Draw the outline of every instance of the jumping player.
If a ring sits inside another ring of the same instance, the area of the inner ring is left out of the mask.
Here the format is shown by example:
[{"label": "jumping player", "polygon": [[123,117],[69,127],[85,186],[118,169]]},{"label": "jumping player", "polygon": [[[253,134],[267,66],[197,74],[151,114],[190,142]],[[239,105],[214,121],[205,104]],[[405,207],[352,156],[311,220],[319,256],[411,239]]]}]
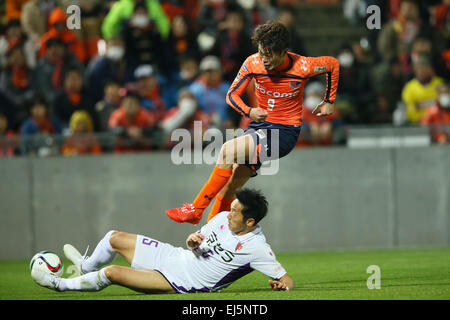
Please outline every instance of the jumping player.
[{"label": "jumping player", "polygon": [[[237,199],[233,202],[231,212],[222,212],[197,232],[189,235],[186,241],[187,249],[177,248],[165,243],[144,236],[122,232],[110,231],[98,244],[90,257],[84,257],[72,246],[67,243],[64,247],[64,252],[67,258],[72,261],[78,270],[79,277],[66,279],[34,269],[32,273],[33,279],[42,286],[59,291],[98,291],[112,284],[116,284],[138,291],[148,293],[185,293],[217,291],[229,285],[234,281],[254,270],[258,270],[270,277],[269,284],[273,290],[282,291],[291,290],[295,287],[293,281],[276,258],[266,240],[258,223],[266,215],[268,208],[266,198],[257,190],[243,189],[236,192]],[[102,267],[113,261],[118,253],[125,258],[131,267],[113,265]]]},{"label": "jumping player", "polygon": [[[289,31],[281,22],[270,22],[257,27],[252,38],[253,44],[258,47],[258,52],[248,57],[242,65],[227,94],[227,103],[243,116],[249,117],[252,121],[243,135],[224,143],[212,173],[192,204],[186,204],[179,208],[166,210],[166,214],[178,223],[187,222],[198,225],[204,212],[214,197],[217,197],[209,216],[208,221],[217,213],[228,209],[235,197],[235,191],[246,183],[250,177],[254,176],[261,165],[261,150],[266,151],[268,155],[278,154],[278,158],[282,158],[290,152],[296,144],[301,129],[303,92],[307,79],[320,74],[326,74],[327,85],[323,100],[312,112],[319,116],[325,116],[333,113],[339,77],[339,64],[336,58],[327,56],[317,57],[305,57],[289,51]],[[241,96],[254,79],[257,106],[249,107],[242,101]],[[272,136],[279,136],[278,141],[273,141]],[[273,135],[273,131],[277,131],[278,135]]]}]

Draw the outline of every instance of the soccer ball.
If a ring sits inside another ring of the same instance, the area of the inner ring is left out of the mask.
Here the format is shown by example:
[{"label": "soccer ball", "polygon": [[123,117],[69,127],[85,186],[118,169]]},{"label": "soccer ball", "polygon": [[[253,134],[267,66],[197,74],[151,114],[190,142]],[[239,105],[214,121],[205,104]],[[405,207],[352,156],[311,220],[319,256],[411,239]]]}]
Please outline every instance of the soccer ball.
[{"label": "soccer ball", "polygon": [[53,274],[59,277],[63,276],[63,271],[64,267],[62,262],[59,256],[53,252],[47,251],[41,251],[33,256],[30,262],[30,271],[33,272],[33,270],[39,270],[48,273]]}]

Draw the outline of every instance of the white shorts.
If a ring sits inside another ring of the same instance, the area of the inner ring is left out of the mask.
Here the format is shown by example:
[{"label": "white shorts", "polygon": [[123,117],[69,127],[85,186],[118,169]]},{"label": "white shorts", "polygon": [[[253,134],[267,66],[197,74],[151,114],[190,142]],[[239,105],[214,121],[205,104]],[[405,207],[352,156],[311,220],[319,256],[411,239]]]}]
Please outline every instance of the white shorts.
[{"label": "white shorts", "polygon": [[132,269],[143,270],[155,270],[161,273],[177,292],[182,292],[179,289],[177,284],[187,285],[186,280],[186,276],[180,269],[176,270],[178,266],[185,261],[186,255],[191,252],[180,247],[175,247],[169,244],[141,235],[137,235],[134,256],[131,265]]}]

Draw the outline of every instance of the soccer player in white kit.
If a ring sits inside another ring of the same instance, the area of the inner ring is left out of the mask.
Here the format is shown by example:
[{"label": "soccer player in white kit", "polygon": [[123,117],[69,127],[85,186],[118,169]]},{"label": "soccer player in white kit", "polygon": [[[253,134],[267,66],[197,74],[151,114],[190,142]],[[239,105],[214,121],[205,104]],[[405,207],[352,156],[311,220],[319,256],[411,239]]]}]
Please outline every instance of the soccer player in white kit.
[{"label": "soccer player in white kit", "polygon": [[[112,284],[120,285],[140,292],[151,293],[179,293],[210,292],[220,290],[253,270],[257,270],[272,278],[269,283],[273,290],[292,290],[294,286],[293,280],[277,260],[258,223],[267,214],[268,206],[266,199],[258,190],[243,189],[236,191],[236,200],[232,203],[230,212],[221,212],[211,220],[197,232],[189,235],[186,240],[187,250],[145,236],[115,231],[109,231],[99,243],[90,257],[82,256],[72,245],[64,245],[65,256],[74,263],[80,275],[74,278],[66,279],[36,270],[32,272],[33,279],[40,285],[59,291],[98,291]],[[102,267],[113,261],[119,253],[130,263],[131,267],[113,265]]]}]

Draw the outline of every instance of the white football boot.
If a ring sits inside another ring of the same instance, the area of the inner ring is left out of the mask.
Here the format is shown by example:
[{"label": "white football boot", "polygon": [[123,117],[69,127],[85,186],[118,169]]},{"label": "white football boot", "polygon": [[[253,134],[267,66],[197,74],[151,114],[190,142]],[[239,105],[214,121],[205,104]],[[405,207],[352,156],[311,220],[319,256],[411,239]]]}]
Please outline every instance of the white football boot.
[{"label": "white football boot", "polygon": [[86,250],[85,254],[83,255],[73,246],[70,244],[65,244],[63,248],[63,251],[67,259],[68,259],[72,262],[75,267],[75,274],[72,275],[75,276],[79,276],[84,274],[81,267],[82,267],[82,262],[89,257],[86,255],[89,248],[89,246]]},{"label": "white football boot", "polygon": [[35,282],[40,285],[47,288],[54,290],[59,291],[58,289],[61,278],[51,273],[45,272],[36,268],[32,270],[31,275]]}]

